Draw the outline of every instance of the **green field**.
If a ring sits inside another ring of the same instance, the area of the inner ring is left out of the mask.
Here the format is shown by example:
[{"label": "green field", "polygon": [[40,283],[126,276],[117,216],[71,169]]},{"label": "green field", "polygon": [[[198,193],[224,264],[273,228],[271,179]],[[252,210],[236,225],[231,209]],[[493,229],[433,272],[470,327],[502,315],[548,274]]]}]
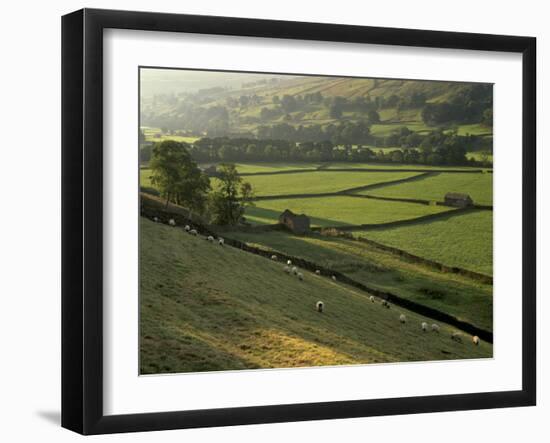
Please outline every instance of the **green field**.
[{"label": "green field", "polygon": [[365,243],[349,239],[316,235],[306,236],[294,236],[290,233],[273,231],[260,233],[230,232],[226,236],[240,240],[252,245],[270,249],[280,253],[303,258],[326,268],[341,272],[353,279],[370,287],[386,291],[453,315],[485,329],[492,330],[492,314],[493,302],[491,285],[481,283],[460,275],[440,272]]},{"label": "green field", "polygon": [[195,142],[200,139],[200,137],[190,136],[183,136],[164,134],[162,132],[159,128],[142,127],[141,129],[145,136],[146,141],[156,142],[160,142],[166,140],[173,140],[178,142],[182,142],[191,144]]},{"label": "green field", "polygon": [[413,225],[389,228],[384,228],[361,231],[355,231],[353,235],[362,236],[395,247],[425,258],[437,261],[449,266],[456,266],[490,275],[493,271],[493,211],[479,210],[460,215],[452,216],[429,222],[421,222]]},{"label": "green field", "polygon": [[493,176],[489,173],[436,173],[438,174],[426,177],[414,181],[384,186],[371,190],[359,191],[358,194],[367,194],[386,197],[420,199],[439,201],[443,201],[444,197],[447,192],[456,192],[469,194],[475,203],[485,205],[493,205]]},{"label": "green field", "polygon": [[152,187],[150,177],[152,173],[151,169],[147,168],[141,168],[140,171],[140,186],[143,187]]},{"label": "green field", "polygon": [[[492,345],[482,342],[478,348],[466,340],[462,344],[451,341],[452,328],[442,324],[442,334],[422,333],[419,322],[431,320],[397,307],[389,310],[369,301],[367,294],[306,272],[304,282],[284,273],[281,264],[228,246],[221,247],[184,233],[181,229],[153,223],[141,218],[140,226],[140,373],[144,374],[348,364],[481,358],[492,357]],[[325,312],[319,315],[313,307],[319,299],[325,302]],[[408,321],[403,326],[398,319],[401,313],[406,314]]]},{"label": "green field", "polygon": [[412,219],[421,216],[449,211],[448,207],[424,205],[411,203],[393,202],[345,196],[262,200],[256,202],[256,207],[247,208],[245,215],[248,221],[260,224],[269,224],[278,223],[278,217],[285,209],[289,209],[296,213],[306,213],[311,219],[311,225],[325,227],[352,225],[385,223],[400,220]]},{"label": "green field", "polygon": [[281,195],[304,194],[312,194],[342,191],[346,189],[369,185],[377,183],[382,183],[416,176],[419,173],[411,172],[335,172],[314,171],[302,173],[291,173],[279,175],[270,175],[248,176],[244,179],[252,184],[256,196]]},{"label": "green field", "polygon": [[[448,169],[455,170],[478,170],[483,169],[478,167],[458,166],[437,166],[414,164],[379,163],[361,163],[343,162],[341,163],[335,162],[328,165],[327,169],[343,168],[346,169],[357,169],[355,168],[364,169],[362,168],[371,169],[392,169],[396,170],[405,169],[410,169],[426,171],[435,170],[444,170]],[[388,149],[392,150],[396,148],[372,148],[373,150],[384,149]]]},{"label": "green field", "polygon": [[315,170],[318,166],[318,164],[308,163],[302,163],[237,163],[236,166],[239,173],[243,173],[274,172],[291,170],[304,169],[310,169]]},{"label": "green field", "polygon": [[492,135],[493,133],[492,128],[479,123],[475,124],[470,124],[462,125],[458,126],[457,134],[462,136],[469,135],[476,135],[480,136],[487,135]]},{"label": "green field", "polygon": [[474,151],[472,152],[468,152],[465,156],[469,159],[473,159],[477,161],[487,161],[492,163],[493,161],[493,154],[488,152],[487,153],[480,151]]},{"label": "green field", "polygon": [[373,124],[371,127],[371,133],[376,136],[387,136],[394,132],[400,130],[400,128],[405,127],[414,132],[426,133],[430,131],[436,129],[428,126],[421,121],[414,121],[412,122],[405,122],[389,123]]}]

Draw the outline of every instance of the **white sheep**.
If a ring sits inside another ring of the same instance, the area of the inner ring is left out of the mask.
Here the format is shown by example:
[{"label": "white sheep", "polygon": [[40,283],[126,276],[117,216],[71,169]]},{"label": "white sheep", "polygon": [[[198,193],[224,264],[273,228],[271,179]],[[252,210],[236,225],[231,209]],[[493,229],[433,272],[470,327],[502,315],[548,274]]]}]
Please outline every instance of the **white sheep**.
[{"label": "white sheep", "polygon": [[382,302],[382,306],[388,308],[386,309],[390,309],[391,305],[390,304],[387,300],[383,299]]},{"label": "white sheep", "polygon": [[320,276],[321,275],[321,271],[320,270],[316,270],[315,273],[316,275]]},{"label": "white sheep", "polygon": [[158,223],[159,220],[158,217],[154,216],[156,217],[153,217],[153,221],[156,223]]},{"label": "white sheep", "polygon": [[286,272],[288,274],[290,274],[291,270],[290,267],[285,265],[283,269],[285,273]]},{"label": "white sheep", "polygon": [[191,227],[188,225],[185,225],[184,229],[187,233],[188,232],[191,230]]},{"label": "white sheep", "polygon": [[220,246],[224,246],[225,243],[224,238],[220,238],[222,237],[218,238],[218,243]]},{"label": "white sheep", "polygon": [[422,331],[425,332],[428,330],[428,324],[426,322],[422,322],[421,325]]},{"label": "white sheep", "polygon": [[316,308],[317,312],[322,313],[324,310],[324,303],[322,301],[318,301],[316,304]]},{"label": "white sheep", "polygon": [[438,324],[433,323],[431,326],[432,333],[433,332],[438,333],[440,332],[440,328]]},{"label": "white sheep", "polygon": [[304,277],[302,273],[298,273],[297,276],[300,281],[303,281]]},{"label": "white sheep", "polygon": [[296,266],[292,267],[292,272],[295,276],[296,275],[298,274],[298,270]]},{"label": "white sheep", "polygon": [[195,229],[191,229],[189,232],[191,235],[196,236],[198,235],[198,231]]},{"label": "white sheep", "polygon": [[169,221],[169,225],[173,227],[177,225],[176,224],[175,220],[171,218]]},{"label": "white sheep", "polygon": [[399,319],[399,320],[402,324],[406,323],[407,319],[405,315],[404,314],[400,314]]},{"label": "white sheep", "polygon": [[462,334],[459,332],[455,332],[451,335],[451,339],[459,343],[462,343]]},{"label": "white sheep", "polygon": [[335,275],[332,275],[332,280],[336,282],[337,279]]},{"label": "white sheep", "polygon": [[209,242],[213,242],[214,241],[214,237],[210,235],[206,238]]},{"label": "white sheep", "polygon": [[291,260],[287,260],[287,264],[288,266],[292,266],[292,261]]},{"label": "white sheep", "polygon": [[373,304],[375,301],[375,297],[371,295],[369,298],[369,299]]},{"label": "white sheep", "polygon": [[473,336],[472,339],[473,344],[477,346],[479,345],[480,341],[479,337],[477,336]]},{"label": "white sheep", "polygon": [[271,261],[272,260],[276,261],[277,260],[277,256],[276,255],[272,255],[271,257]]}]

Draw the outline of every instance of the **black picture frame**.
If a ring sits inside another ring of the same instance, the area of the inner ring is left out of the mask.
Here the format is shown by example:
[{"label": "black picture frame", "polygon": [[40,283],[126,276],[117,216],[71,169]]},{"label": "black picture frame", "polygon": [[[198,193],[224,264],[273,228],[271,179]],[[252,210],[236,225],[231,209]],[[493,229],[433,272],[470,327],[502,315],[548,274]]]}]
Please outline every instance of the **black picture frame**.
[{"label": "black picture frame", "polygon": [[[173,14],[83,9],[64,16],[62,20],[62,426],[82,434],[96,434],[311,420],[525,406],[536,405],[536,38],[524,37],[401,29]],[[522,122],[523,183],[522,332],[522,390],[493,392],[299,404],[291,404],[107,416],[103,412],[103,345],[102,341],[103,313],[102,287],[103,251],[103,150],[102,146],[103,128],[103,31],[108,28],[307,40],[506,52],[522,54],[523,73]]]}]

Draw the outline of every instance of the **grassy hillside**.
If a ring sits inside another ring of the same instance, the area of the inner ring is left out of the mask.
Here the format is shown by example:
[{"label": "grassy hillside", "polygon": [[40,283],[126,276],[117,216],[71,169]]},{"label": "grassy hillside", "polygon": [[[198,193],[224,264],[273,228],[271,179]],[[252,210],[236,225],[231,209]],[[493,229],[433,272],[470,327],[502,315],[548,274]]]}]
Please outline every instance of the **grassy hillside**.
[{"label": "grassy hillside", "polygon": [[[476,348],[467,339],[462,345],[451,340],[452,329],[442,324],[442,334],[422,333],[420,322],[428,319],[395,307],[389,310],[368,301],[368,295],[306,272],[303,282],[284,273],[281,264],[229,247],[221,247],[186,234],[182,230],[140,219],[140,370],[141,374],[325,365],[492,357],[492,346],[483,342]],[[313,309],[318,299],[326,302],[326,313],[320,314]],[[408,322],[402,326],[398,319],[400,313],[406,313]]]},{"label": "grassy hillside", "polygon": [[226,235],[252,245],[267,248],[282,253],[303,258],[327,268],[341,272],[353,279],[372,287],[390,292],[424,305],[446,312],[488,330],[492,330],[493,307],[492,286],[455,274],[443,273],[359,241],[342,238],[316,235],[306,236],[295,236],[286,232],[271,232],[255,233],[233,232]]},{"label": "grassy hillside", "polygon": [[405,250],[410,253],[440,262],[450,266],[456,266],[491,275],[493,270],[493,234],[492,211],[481,210],[428,222],[420,222],[413,225],[389,228],[383,228],[364,231],[355,231],[354,235],[363,236],[381,243]]}]

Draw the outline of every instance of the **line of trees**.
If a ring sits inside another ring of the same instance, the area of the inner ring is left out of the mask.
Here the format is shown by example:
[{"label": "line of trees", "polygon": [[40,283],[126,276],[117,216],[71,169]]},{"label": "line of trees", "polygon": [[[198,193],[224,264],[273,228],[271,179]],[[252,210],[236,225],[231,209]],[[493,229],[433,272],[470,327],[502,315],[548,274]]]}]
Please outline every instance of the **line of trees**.
[{"label": "line of trees", "polygon": [[187,208],[201,215],[214,223],[222,225],[237,224],[244,213],[247,206],[252,206],[254,194],[251,184],[245,181],[239,176],[234,164],[224,163],[218,166],[217,173],[217,183],[213,190],[209,177],[201,170],[193,159],[190,152],[190,145],[170,140],[166,140],[153,145],[151,160],[149,164],[151,171],[150,180],[168,205],[170,202]]},{"label": "line of trees", "polygon": [[193,158],[200,162],[295,161],[326,162],[334,161],[343,162],[372,162],[441,165],[466,165],[479,164],[472,160],[467,160],[466,153],[476,146],[481,138],[474,136],[460,136],[453,132],[434,131],[426,135],[419,135],[405,128],[396,140],[403,148],[390,150],[378,149],[361,144],[336,144],[328,140],[317,142],[307,142],[297,143],[286,140],[268,139],[232,138],[224,137],[200,139],[189,148]]}]

